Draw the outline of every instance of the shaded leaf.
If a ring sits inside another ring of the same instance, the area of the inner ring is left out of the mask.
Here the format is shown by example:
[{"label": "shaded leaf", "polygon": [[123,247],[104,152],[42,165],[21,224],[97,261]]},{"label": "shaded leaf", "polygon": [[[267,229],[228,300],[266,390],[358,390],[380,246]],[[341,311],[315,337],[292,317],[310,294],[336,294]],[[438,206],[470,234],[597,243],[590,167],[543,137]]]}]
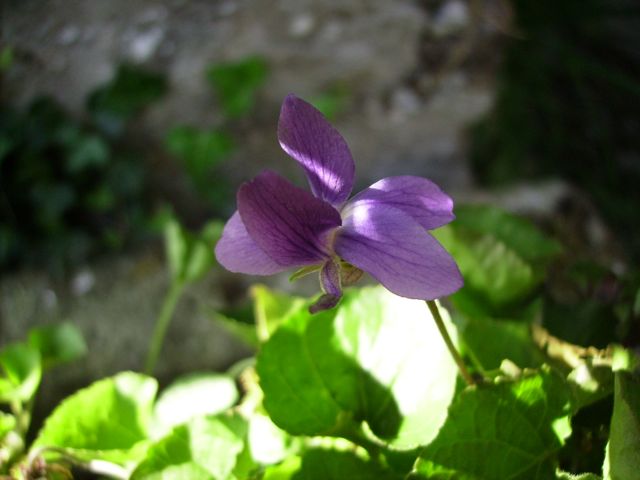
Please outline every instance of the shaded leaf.
[{"label": "shaded leaf", "polygon": [[451,406],[447,420],[434,441],[422,451],[416,465],[413,478],[442,478],[496,480],[512,479],[531,480],[545,480],[553,477],[556,469],[555,455],[571,432],[569,420],[570,400],[566,385],[560,376],[544,368],[540,373],[526,376],[520,380],[468,388],[459,395]]},{"label": "shaded leaf", "polygon": [[640,470],[640,379],[637,374],[624,371],[616,371],[615,376],[614,408],[611,423],[609,442],[606,453],[605,463],[603,468],[605,480],[623,480],[635,478]]}]

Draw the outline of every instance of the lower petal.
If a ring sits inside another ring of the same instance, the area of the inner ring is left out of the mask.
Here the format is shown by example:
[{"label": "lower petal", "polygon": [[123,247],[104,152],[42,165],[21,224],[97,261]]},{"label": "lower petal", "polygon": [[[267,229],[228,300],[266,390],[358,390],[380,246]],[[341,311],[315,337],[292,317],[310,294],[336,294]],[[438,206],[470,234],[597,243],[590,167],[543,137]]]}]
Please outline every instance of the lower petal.
[{"label": "lower petal", "polygon": [[258,246],[249,235],[237,210],[225,225],[222,235],[215,248],[215,252],[217,260],[223,267],[232,272],[259,275],[269,275],[283,271],[288,268],[277,263],[263,251]]},{"label": "lower petal", "polygon": [[370,274],[392,292],[403,297],[430,300],[450,295],[463,286],[462,276],[454,260],[444,248],[410,215],[396,208],[365,201],[350,202],[346,218],[343,219],[343,227],[339,229],[335,239],[335,251],[343,259]]}]

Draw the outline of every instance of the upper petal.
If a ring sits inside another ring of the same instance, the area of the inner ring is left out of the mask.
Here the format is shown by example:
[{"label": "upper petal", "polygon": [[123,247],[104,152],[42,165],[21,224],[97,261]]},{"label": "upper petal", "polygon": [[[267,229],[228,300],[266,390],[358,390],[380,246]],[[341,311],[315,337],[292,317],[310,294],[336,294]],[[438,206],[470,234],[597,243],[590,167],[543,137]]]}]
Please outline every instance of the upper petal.
[{"label": "upper petal", "polygon": [[346,142],[336,129],[332,127],[322,114],[310,104],[290,94],[285,99],[281,109],[278,127],[278,137],[281,147],[293,158],[301,164],[304,169],[314,195],[334,205],[340,205],[346,201],[352,190],[355,168],[352,156]]},{"label": "upper petal", "polygon": [[424,178],[413,176],[397,176],[382,179],[354,196],[351,202],[367,203],[371,205],[382,204],[394,207],[407,213],[426,229],[434,229],[450,222],[455,218],[453,211],[453,200],[434,183]]},{"label": "upper petal", "polygon": [[341,224],[340,213],[328,203],[315,197],[310,193],[293,185],[281,176],[271,171],[264,171],[253,180],[242,185],[237,194],[238,210],[249,235],[262,251],[280,265],[297,266],[312,264],[325,260],[329,255],[329,233]]},{"label": "upper petal", "polygon": [[249,235],[237,210],[228,221],[225,226],[222,235],[215,248],[216,257],[219,263],[228,270],[232,272],[259,275],[270,275],[285,270],[289,266],[284,266],[279,264],[269,257],[253,240]]},{"label": "upper petal", "polygon": [[453,293],[462,287],[463,282],[460,272],[455,262],[445,249],[410,216],[401,210],[387,205],[364,201],[350,203],[344,213],[343,226],[336,234],[335,243],[335,251],[346,261],[369,273],[393,293],[404,297],[428,300],[439,298]]}]

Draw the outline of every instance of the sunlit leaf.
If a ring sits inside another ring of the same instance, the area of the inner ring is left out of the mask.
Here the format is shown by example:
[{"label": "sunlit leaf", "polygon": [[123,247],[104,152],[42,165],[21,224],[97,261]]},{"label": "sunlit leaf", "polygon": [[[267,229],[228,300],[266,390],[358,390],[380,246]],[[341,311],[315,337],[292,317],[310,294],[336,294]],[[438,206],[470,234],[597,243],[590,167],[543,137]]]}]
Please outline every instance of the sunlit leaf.
[{"label": "sunlit leaf", "polygon": [[460,394],[451,406],[447,420],[434,441],[421,452],[412,478],[443,478],[497,480],[546,480],[554,477],[556,466],[555,455],[571,432],[569,420],[570,408],[569,392],[562,377],[544,368],[540,373],[530,375],[516,381],[509,381],[485,386],[469,387]]},{"label": "sunlit leaf", "polygon": [[60,324],[44,325],[34,328],[29,332],[28,341],[31,346],[39,351],[41,356],[44,367],[50,367],[62,363],[70,362],[79,359],[87,353],[87,347],[81,332],[72,323],[62,323]]},{"label": "sunlit leaf", "polygon": [[88,387],[77,392],[58,405],[46,420],[42,429],[35,440],[34,447],[57,447],[67,450],[77,457],[88,459],[104,459],[119,463],[124,463],[134,461],[144,454],[148,436],[148,428],[152,413],[153,403],[157,389],[157,382],[152,378],[140,374],[124,372],[115,376],[98,381]]},{"label": "sunlit leaf", "polygon": [[0,350],[0,366],[2,370],[0,378],[0,402],[27,402],[32,398],[39,387],[42,375],[41,357],[38,350],[28,345],[20,343],[16,343],[7,346]]},{"label": "sunlit leaf", "polygon": [[192,373],[178,379],[163,391],[156,402],[154,417],[163,431],[186,422],[195,417],[217,414],[234,405],[238,398],[238,392],[233,378],[223,374],[211,373]]},{"label": "sunlit leaf", "polygon": [[254,301],[254,313],[259,339],[265,342],[269,337],[286,318],[302,309],[306,304],[306,300],[302,298],[275,291],[263,285],[258,284],[251,287],[251,295]]},{"label": "sunlit leaf", "polygon": [[244,442],[247,427],[244,420],[237,416],[230,417],[221,415],[216,417],[199,417],[182,426],[177,427],[168,435],[150,447],[146,457],[137,467],[131,476],[131,480],[189,479],[210,480],[234,480],[233,472],[245,447]]},{"label": "sunlit leaf", "polygon": [[361,422],[366,422],[371,431],[394,447],[404,449],[426,444],[433,439],[445,419],[448,406],[453,396],[457,370],[443,342],[424,302],[397,297],[380,287],[349,291],[338,308],[311,316],[305,307],[287,318],[264,345],[258,357],[257,370],[264,393],[264,405],[275,424],[292,434],[317,435],[337,435]]},{"label": "sunlit leaf", "polygon": [[16,423],[16,419],[13,415],[0,411],[0,443],[5,435],[9,432],[14,429]]}]

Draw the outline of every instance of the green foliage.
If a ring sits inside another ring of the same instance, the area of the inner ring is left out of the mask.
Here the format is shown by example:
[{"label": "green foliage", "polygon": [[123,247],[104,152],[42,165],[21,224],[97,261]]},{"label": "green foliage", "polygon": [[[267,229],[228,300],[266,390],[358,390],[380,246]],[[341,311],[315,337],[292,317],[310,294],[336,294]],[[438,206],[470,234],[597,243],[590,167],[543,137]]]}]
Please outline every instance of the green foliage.
[{"label": "green foliage", "polygon": [[182,227],[176,218],[169,218],[166,223],[164,229],[166,254],[168,261],[170,274],[174,282],[185,283],[197,281],[211,268],[215,260],[213,247],[222,233],[222,222],[212,221],[205,225],[197,235],[192,234]]},{"label": "green foliage", "polygon": [[556,469],[553,455],[562,445],[571,432],[569,417],[571,409],[564,381],[557,375],[544,368],[540,373],[514,381],[510,381],[468,389],[460,394],[450,409],[448,418],[435,440],[421,452],[416,468],[415,478],[445,478],[501,480],[506,478],[528,480],[552,478]]},{"label": "green foliage", "polygon": [[43,366],[47,368],[79,359],[87,353],[87,347],[81,332],[73,325],[69,323],[64,323],[60,324],[53,324],[36,327],[29,332],[28,338],[28,342],[30,346],[39,351]]},{"label": "green foliage", "polygon": [[604,479],[609,480],[621,480],[634,478],[640,470],[640,376],[626,371],[618,371],[615,375],[615,383],[614,406],[609,441],[604,467]]},{"label": "green foliage", "polygon": [[636,119],[640,106],[640,54],[631,47],[640,41],[639,5],[633,0],[621,0],[613,3],[606,0],[566,0],[560,5],[553,0],[511,0],[514,34],[508,38],[498,78],[498,90],[494,108],[472,131],[472,163],[478,177],[488,184],[501,184],[513,179],[559,176],[579,185],[590,195],[636,256],[640,253],[640,231],[636,221],[640,195],[638,185],[640,178],[637,157],[640,146]]},{"label": "green foliage", "polygon": [[148,429],[152,414],[153,404],[157,389],[157,382],[153,379],[140,374],[125,372],[112,377],[98,381],[86,388],[79,391],[62,402],[47,419],[42,429],[35,440],[34,447],[57,447],[78,458],[87,459],[103,459],[123,464],[140,458],[145,452],[148,441]]},{"label": "green foliage", "polygon": [[[377,286],[347,293],[338,309],[311,316],[305,308],[288,317],[262,347],[256,366],[264,394],[264,406],[275,423],[293,435],[350,435],[359,430],[362,421],[373,434],[395,448],[408,449],[428,443],[436,434],[443,422],[454,391],[456,374],[455,366],[439,336],[423,302],[398,298]],[[394,354],[399,344],[403,346],[403,355]]]},{"label": "green foliage", "polygon": [[166,93],[168,85],[166,79],[163,75],[143,70],[131,65],[124,64],[119,66],[113,79],[108,83],[92,92],[87,101],[87,109],[96,125],[105,133],[112,136],[118,136],[122,134],[127,121],[144,108],[160,98]]},{"label": "green foliage", "polygon": [[156,402],[154,412],[154,422],[162,429],[168,429],[185,423],[195,417],[217,414],[226,410],[234,405],[238,399],[238,392],[233,378],[223,374],[207,373],[192,373],[178,379],[163,391]]},{"label": "green foliage", "polygon": [[186,424],[176,428],[169,435],[150,447],[147,455],[131,475],[131,480],[148,480],[182,478],[189,478],[207,480],[230,480],[237,477],[233,476],[234,469],[238,468],[240,456],[244,449],[244,439],[246,435],[246,422],[238,416],[199,417]]},{"label": "green foliage", "polygon": [[434,234],[455,258],[465,279],[465,287],[451,298],[458,308],[470,314],[488,316],[510,314],[514,307],[526,300],[543,281],[546,266],[561,251],[558,243],[547,238],[531,224],[523,219],[491,206],[461,206],[456,209],[457,220],[452,224],[439,229]]},{"label": "green foliage", "polygon": [[214,206],[228,203],[229,192],[224,183],[215,177],[216,167],[236,149],[234,143],[229,135],[222,131],[216,130],[208,131],[186,126],[179,126],[170,131],[166,140],[166,145],[169,152],[179,159],[196,190]]},{"label": "green foliage", "polygon": [[[12,267],[26,263],[42,264],[60,270],[69,264],[81,261],[100,248],[115,249],[142,230],[146,209],[144,200],[145,178],[141,162],[121,145],[119,136],[128,119],[158,95],[141,95],[132,68],[124,68],[113,82],[96,93],[90,103],[93,123],[87,125],[71,117],[53,99],[45,97],[34,100],[24,111],[0,106],[0,187],[3,193],[0,200],[0,267]],[[103,124],[117,112],[118,128]]]},{"label": "green foliage", "polygon": [[40,384],[42,373],[41,359],[38,351],[28,345],[20,343],[5,346],[0,352],[0,365],[3,374],[0,378],[0,403],[23,402],[29,401],[34,395]]},{"label": "green foliage", "polygon": [[267,77],[268,67],[265,61],[259,57],[250,57],[234,62],[222,63],[213,65],[208,68],[206,74],[207,79],[216,93],[224,114],[227,118],[235,118],[243,116],[249,113],[254,105],[256,93]]}]

